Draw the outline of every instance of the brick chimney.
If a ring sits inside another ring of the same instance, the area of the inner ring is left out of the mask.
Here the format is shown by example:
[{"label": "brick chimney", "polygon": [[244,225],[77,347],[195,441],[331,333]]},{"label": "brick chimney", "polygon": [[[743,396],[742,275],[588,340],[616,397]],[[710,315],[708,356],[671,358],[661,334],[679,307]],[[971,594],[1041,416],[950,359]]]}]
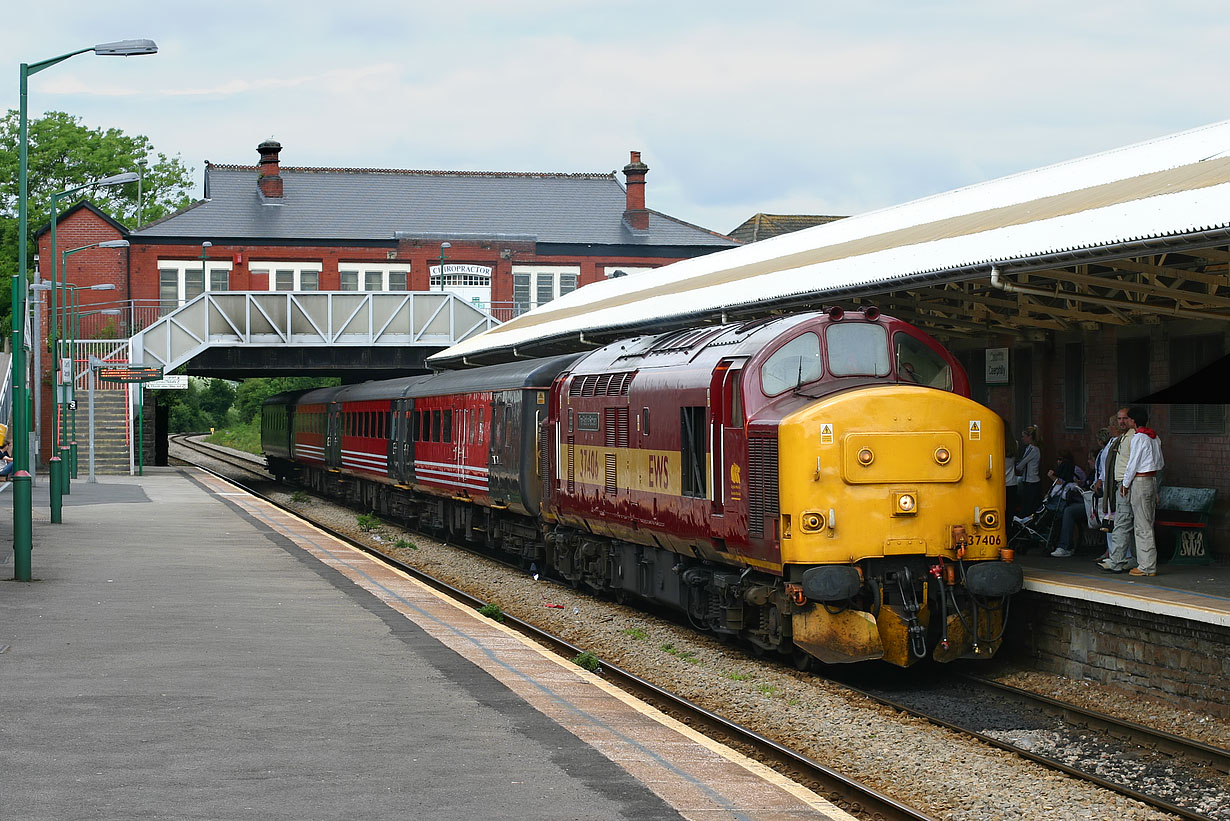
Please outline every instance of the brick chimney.
[{"label": "brick chimney", "polygon": [[283,195],[283,181],[280,175],[279,157],[282,145],[278,142],[271,139],[260,144],[257,149],[260,154],[260,173],[258,179],[258,189],[265,199],[281,199]]},{"label": "brick chimney", "polygon": [[641,155],[639,151],[631,151],[630,162],[623,169],[626,179],[626,207],[623,218],[631,229],[639,231],[646,231],[649,227],[649,213],[645,206],[645,177],[649,169],[641,160]]}]

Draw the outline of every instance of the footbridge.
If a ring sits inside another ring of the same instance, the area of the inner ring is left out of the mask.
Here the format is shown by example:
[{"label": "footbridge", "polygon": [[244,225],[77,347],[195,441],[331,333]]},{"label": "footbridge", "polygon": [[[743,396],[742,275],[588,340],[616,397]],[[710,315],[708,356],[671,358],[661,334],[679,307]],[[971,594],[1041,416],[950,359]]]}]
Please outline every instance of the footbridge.
[{"label": "footbridge", "polygon": [[[426,357],[499,324],[490,314],[448,292],[225,292],[205,293],[145,324],[124,342],[77,342],[75,357],[80,385],[90,358],[160,367],[167,373],[182,366],[192,375],[240,379],[257,376],[339,375],[347,382],[402,375],[425,368]],[[136,327],[142,324],[135,314],[125,325]]]}]

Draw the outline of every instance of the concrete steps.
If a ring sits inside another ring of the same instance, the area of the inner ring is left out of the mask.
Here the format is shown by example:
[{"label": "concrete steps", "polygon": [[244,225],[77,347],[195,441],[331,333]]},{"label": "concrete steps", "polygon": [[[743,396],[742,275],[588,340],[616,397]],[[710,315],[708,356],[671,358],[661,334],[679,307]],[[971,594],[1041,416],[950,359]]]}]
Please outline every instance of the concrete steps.
[{"label": "concrete steps", "polygon": [[[130,470],[127,425],[127,396],[125,391],[115,390],[95,391],[94,404],[94,469],[96,474],[127,474]],[[89,470],[89,419],[88,396],[79,393],[77,416],[78,475],[87,475]]]}]

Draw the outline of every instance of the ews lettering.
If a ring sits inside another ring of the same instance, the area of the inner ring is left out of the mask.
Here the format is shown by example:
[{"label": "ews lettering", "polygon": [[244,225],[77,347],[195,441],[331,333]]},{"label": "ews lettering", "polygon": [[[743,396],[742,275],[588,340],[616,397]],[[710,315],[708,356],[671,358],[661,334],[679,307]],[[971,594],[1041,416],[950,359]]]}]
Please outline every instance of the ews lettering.
[{"label": "ews lettering", "polygon": [[664,454],[650,454],[648,466],[648,484],[651,489],[670,489],[670,473],[669,456]]}]

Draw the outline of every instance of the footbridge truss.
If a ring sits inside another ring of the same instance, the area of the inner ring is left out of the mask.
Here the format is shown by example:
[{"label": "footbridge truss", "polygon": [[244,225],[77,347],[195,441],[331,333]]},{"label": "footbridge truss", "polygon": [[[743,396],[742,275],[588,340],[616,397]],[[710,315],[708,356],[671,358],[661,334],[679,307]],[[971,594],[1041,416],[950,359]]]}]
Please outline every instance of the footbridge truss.
[{"label": "footbridge truss", "polygon": [[129,339],[128,361],[163,368],[165,373],[187,363],[191,373],[231,378],[280,375],[342,375],[345,381],[357,381],[422,369],[427,356],[500,324],[487,313],[448,292],[220,292],[203,294],[156,320]]}]

